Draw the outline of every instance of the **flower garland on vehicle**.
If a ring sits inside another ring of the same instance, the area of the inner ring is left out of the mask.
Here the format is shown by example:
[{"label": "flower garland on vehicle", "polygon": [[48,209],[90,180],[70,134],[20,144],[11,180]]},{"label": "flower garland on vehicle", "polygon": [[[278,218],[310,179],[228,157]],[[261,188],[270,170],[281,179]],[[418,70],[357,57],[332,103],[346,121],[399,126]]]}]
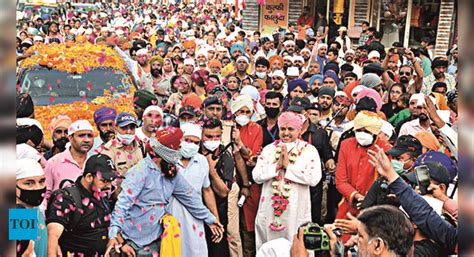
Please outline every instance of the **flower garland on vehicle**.
[{"label": "flower garland on vehicle", "polygon": [[96,45],[88,43],[65,43],[61,44],[35,45],[27,50],[28,53],[35,53],[22,61],[20,65],[20,69],[24,67],[29,68],[38,65],[52,69],[63,71],[74,74],[80,74],[96,68],[108,67],[126,72],[126,66],[124,61],[115,50],[104,45]]},{"label": "flower garland on vehicle", "polygon": [[[281,223],[280,218],[286,210],[289,203],[290,192],[291,186],[291,181],[285,178],[284,179],[285,169],[280,169],[272,182],[273,194],[271,198],[273,211],[274,220],[269,226],[272,231],[283,231],[286,227]],[[297,158],[302,152],[303,148],[298,149],[298,143],[295,147],[288,152],[289,156],[289,164],[294,164]],[[275,162],[279,162],[282,152],[282,148],[279,139],[274,144],[276,145]]]}]

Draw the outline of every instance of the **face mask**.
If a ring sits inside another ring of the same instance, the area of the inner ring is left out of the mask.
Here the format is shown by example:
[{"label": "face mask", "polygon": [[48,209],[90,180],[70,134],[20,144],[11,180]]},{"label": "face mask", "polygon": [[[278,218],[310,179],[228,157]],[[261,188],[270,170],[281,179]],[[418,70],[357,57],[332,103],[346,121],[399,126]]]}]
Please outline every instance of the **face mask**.
[{"label": "face mask", "polygon": [[265,78],[266,74],[266,72],[256,72],[255,74],[258,78],[262,79]]},{"label": "face mask", "polygon": [[370,134],[366,132],[355,132],[355,136],[358,143],[362,146],[370,146],[373,142],[374,139],[372,134]]},{"label": "face mask", "polygon": [[405,172],[403,167],[405,163],[401,161],[393,159],[391,161],[393,169],[394,169],[396,173],[400,175],[404,173]]},{"label": "face mask", "polygon": [[187,158],[191,158],[197,154],[199,149],[199,146],[193,143],[183,142],[180,145],[180,152],[183,157],[189,159]]},{"label": "face mask", "polygon": [[280,111],[279,108],[269,107],[265,107],[265,112],[267,116],[267,117],[272,118],[276,118],[278,115]]},{"label": "face mask", "polygon": [[69,141],[68,142],[68,138],[59,138],[61,139],[53,140],[53,142],[54,146],[58,149],[62,151],[66,149],[66,145]]},{"label": "face mask", "polygon": [[189,122],[181,121],[179,121],[180,127],[185,126],[187,124],[189,124]]},{"label": "face mask", "polygon": [[214,151],[220,146],[221,142],[222,141],[216,140],[208,140],[203,142],[203,146],[208,150],[212,152]]},{"label": "face mask", "polygon": [[235,120],[240,126],[244,126],[248,124],[250,120],[246,115],[238,115],[235,119]]},{"label": "face mask", "polygon": [[123,134],[117,133],[117,140],[123,144],[125,145],[129,145],[134,141],[135,137],[135,135],[129,134]]},{"label": "face mask", "polygon": [[20,191],[20,195],[18,198],[23,202],[29,205],[34,206],[39,206],[43,200],[44,199],[44,195],[46,191],[46,187],[36,190],[28,190],[22,189],[17,186],[17,187]]}]

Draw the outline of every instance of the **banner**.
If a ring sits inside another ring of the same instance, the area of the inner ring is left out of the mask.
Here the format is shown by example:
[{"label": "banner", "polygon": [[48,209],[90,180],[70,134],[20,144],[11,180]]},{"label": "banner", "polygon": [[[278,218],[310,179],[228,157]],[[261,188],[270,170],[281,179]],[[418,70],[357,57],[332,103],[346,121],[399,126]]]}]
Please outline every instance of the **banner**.
[{"label": "banner", "polygon": [[280,27],[287,28],[288,24],[288,14],[289,0],[266,0],[264,5],[261,6],[260,11],[260,31],[262,36],[271,36],[272,32],[276,30]]}]

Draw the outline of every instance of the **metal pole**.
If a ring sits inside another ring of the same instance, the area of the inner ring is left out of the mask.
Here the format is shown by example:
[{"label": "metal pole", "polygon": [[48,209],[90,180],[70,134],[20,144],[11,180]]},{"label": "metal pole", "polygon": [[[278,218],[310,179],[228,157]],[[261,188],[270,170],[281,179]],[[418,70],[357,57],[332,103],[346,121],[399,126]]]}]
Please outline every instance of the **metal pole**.
[{"label": "metal pole", "polygon": [[409,43],[410,30],[411,24],[412,8],[413,0],[408,0],[407,12],[405,28],[404,39],[403,46],[408,49]]},{"label": "metal pole", "polygon": [[[332,1],[328,0],[327,1],[327,9],[326,13],[327,23],[328,29],[330,24],[330,19],[329,15],[330,11],[330,2]],[[328,30],[328,35],[326,35],[325,40],[326,44],[328,42],[329,32]]]},{"label": "metal pole", "polygon": [[381,0],[376,0],[378,5],[377,10],[377,23],[376,27],[377,31],[380,31],[380,27],[381,11],[381,7],[382,5]]}]

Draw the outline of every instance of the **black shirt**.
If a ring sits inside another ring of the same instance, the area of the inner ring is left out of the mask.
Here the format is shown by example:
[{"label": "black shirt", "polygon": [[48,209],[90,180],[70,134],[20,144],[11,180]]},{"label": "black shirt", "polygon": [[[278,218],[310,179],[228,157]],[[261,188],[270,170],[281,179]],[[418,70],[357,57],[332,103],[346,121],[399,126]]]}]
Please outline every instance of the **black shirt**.
[{"label": "black shirt", "polygon": [[381,110],[385,115],[387,119],[387,120],[391,118],[393,116],[399,112],[403,110],[404,109],[397,106],[396,109],[395,107],[394,109],[392,103],[387,103],[382,105]]},{"label": "black shirt", "polygon": [[302,139],[316,147],[318,151],[322,164],[326,163],[327,160],[333,159],[333,155],[329,138],[326,131],[323,129],[310,122],[308,129],[301,135]]},{"label": "black shirt", "polygon": [[414,257],[430,257],[443,256],[447,256],[447,254],[443,254],[442,252],[443,252],[437,244],[432,241],[428,239],[423,239],[425,240],[415,241],[414,244]]},{"label": "black shirt", "polygon": [[[82,201],[80,204],[75,203],[72,197],[66,194],[62,194],[62,200],[57,199],[50,199],[51,203],[46,211],[46,224],[54,222],[63,225],[65,229],[59,239],[59,243],[63,256],[68,256],[66,252],[75,253],[83,253],[85,257],[89,256],[102,255],[105,253],[108,240],[108,229],[110,222],[111,211],[107,199],[103,198],[99,199],[95,198],[80,182],[81,177],[79,177],[74,186],[78,187]],[[80,217],[74,229],[70,226],[75,212],[80,212]],[[80,210],[77,206],[81,206]]]},{"label": "black shirt", "polygon": [[373,206],[387,204],[392,205],[398,208],[400,204],[397,198],[388,197],[388,194],[394,194],[388,188],[388,183],[386,182],[384,183],[385,178],[378,178],[372,185],[368,191],[361,205],[361,209],[365,209]]},{"label": "black shirt", "polygon": [[279,130],[277,122],[272,128],[269,132],[268,127],[267,120],[265,119],[263,119],[257,122],[260,126],[261,125],[263,133],[263,141],[262,148],[272,143],[276,140],[280,139],[279,136]]},{"label": "black shirt", "polygon": [[[220,157],[216,164],[215,169],[220,178],[230,190],[232,186],[235,163],[232,155],[227,149]],[[228,222],[228,197],[222,198],[217,194],[215,194],[217,210],[219,215],[219,217],[221,224],[226,225]],[[220,144],[219,149],[220,153],[224,148],[224,146]]]}]

